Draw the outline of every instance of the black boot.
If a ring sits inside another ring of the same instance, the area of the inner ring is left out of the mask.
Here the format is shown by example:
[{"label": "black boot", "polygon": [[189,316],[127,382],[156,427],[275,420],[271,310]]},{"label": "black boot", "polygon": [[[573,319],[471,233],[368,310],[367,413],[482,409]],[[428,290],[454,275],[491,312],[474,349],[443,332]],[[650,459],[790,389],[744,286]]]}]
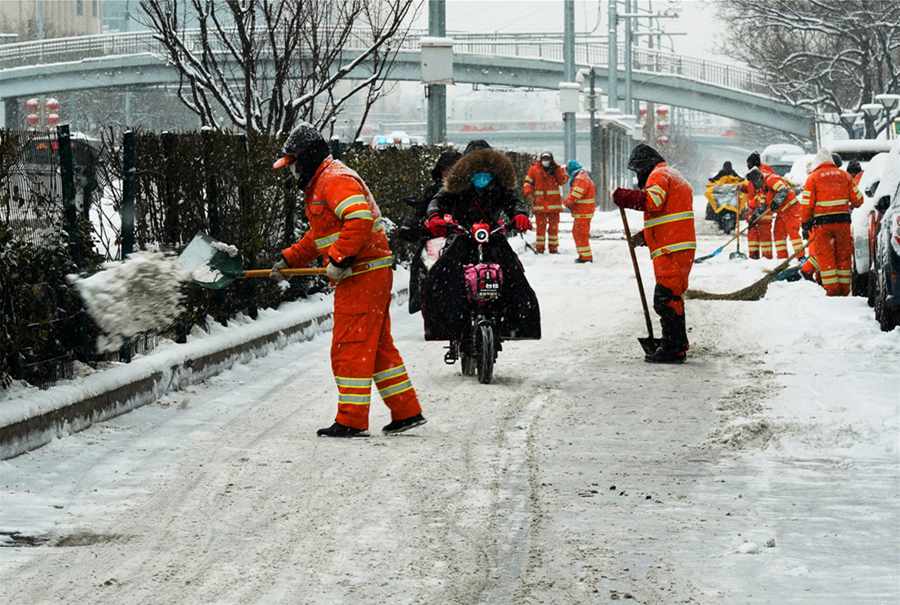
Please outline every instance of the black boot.
[{"label": "black boot", "polygon": [[317,429],[317,436],[344,438],[361,437],[368,437],[369,435],[368,431],[364,429],[358,429],[335,422],[334,424],[326,428]]},{"label": "black boot", "polygon": [[685,352],[677,350],[673,347],[672,343],[664,340],[653,353],[645,356],[645,361],[649,363],[664,363],[677,364],[684,363],[686,356]]},{"label": "black boot", "polygon": [[579,257],[574,260],[575,264],[592,263],[592,259],[587,259]]},{"label": "black boot", "polygon": [[[683,363],[685,359],[685,350],[680,341],[680,335],[678,323],[678,316],[673,311],[670,310],[660,317],[660,321],[662,329],[662,338],[658,347],[654,352],[645,356],[645,361],[649,363]],[[686,347],[686,336],[684,342]]]},{"label": "black boot", "polygon": [[387,434],[397,434],[424,424],[428,421],[420,414],[401,420],[396,420],[383,427],[382,431]]},{"label": "black boot", "polygon": [[687,352],[689,349],[689,343],[686,331],[686,319],[684,315],[677,315],[673,318],[672,325],[672,339],[673,337],[674,348],[683,352]]}]

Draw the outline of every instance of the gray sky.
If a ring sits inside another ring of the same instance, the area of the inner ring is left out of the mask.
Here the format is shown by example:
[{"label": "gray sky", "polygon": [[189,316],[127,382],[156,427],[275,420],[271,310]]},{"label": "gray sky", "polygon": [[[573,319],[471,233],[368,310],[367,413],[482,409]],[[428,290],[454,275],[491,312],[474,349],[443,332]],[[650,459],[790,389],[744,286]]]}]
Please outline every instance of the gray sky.
[{"label": "gray sky", "polygon": [[[447,0],[447,30],[461,30],[473,32],[496,32],[563,31],[563,2],[559,0]],[[708,0],[682,0],[670,3],[680,7],[679,18],[666,21],[666,29],[673,32],[685,32],[689,35],[673,37],[676,50],[682,54],[700,57],[716,55],[715,59],[724,59],[719,46],[723,24],[716,17],[715,2]],[[596,33],[605,34],[608,26],[606,0],[575,0],[576,30],[580,32],[596,29]],[[425,0],[418,23],[420,27],[427,27],[427,0]],[[670,2],[666,0],[653,0],[654,11],[664,9]],[[640,0],[641,6],[647,7],[648,0]]]}]

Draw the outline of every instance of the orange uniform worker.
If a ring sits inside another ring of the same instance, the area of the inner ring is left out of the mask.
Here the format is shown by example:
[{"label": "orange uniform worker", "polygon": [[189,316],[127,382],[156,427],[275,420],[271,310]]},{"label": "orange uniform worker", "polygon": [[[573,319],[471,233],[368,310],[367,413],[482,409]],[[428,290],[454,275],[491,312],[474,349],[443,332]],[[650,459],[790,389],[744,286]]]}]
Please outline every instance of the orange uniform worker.
[{"label": "orange uniform worker", "polygon": [[748,171],[746,178],[748,183],[745,187],[749,209],[751,214],[748,220],[750,224],[747,229],[748,249],[748,255],[750,259],[757,259],[761,257],[769,259],[773,258],[772,224],[773,218],[772,213],[765,214],[767,205],[763,188],[762,178],[757,180],[757,184],[753,183],[751,179],[756,180],[752,170],[756,169],[760,173],[774,171],[771,167],[761,163],[759,152],[753,151],[746,160]]},{"label": "orange uniform worker", "polygon": [[787,244],[789,238],[794,257],[798,255],[803,251],[803,241],[801,237],[801,224],[796,195],[790,183],[768,166],[763,164],[760,168],[763,178],[763,191],[765,195],[766,206],[775,214],[773,229],[773,236],[775,255],[780,259],[788,259]]},{"label": "orange uniform worker", "polygon": [[569,194],[564,204],[572,213],[574,221],[572,231],[577,253],[576,263],[588,263],[593,261],[590,240],[590,225],[596,206],[596,188],[589,174],[577,160],[570,160],[566,167],[569,177],[570,189]]},{"label": "orange uniform worker", "polygon": [[309,229],[297,243],[282,251],[282,259],[273,265],[273,278],[280,278],[279,269],[306,266],[321,256],[328,261],[327,275],[335,284],[331,361],[338,392],[338,411],[334,425],[317,431],[318,436],[337,437],[367,436],[371,387],[374,382],[384,402],[390,409],[392,421],[382,429],[386,433],[397,433],[425,423],[417,396],[391,336],[389,307],[391,299],[393,258],[384,230],[379,209],[370,191],[358,174],[330,155],[328,146],[321,134],[309,123],[301,122],[291,132],[273,169],[289,167],[305,194],[305,203]]},{"label": "orange uniform worker", "polygon": [[532,164],[523,182],[523,196],[533,204],[533,209],[536,219],[536,243],[535,248],[537,253],[543,253],[547,243],[551,254],[558,253],[559,239],[558,233],[560,214],[563,209],[560,187],[567,181],[566,171],[556,163],[551,152],[546,151],[541,154],[539,161]]},{"label": "orange uniform worker", "polygon": [[845,296],[851,293],[851,263],[853,250],[850,211],[862,204],[862,198],[850,175],[837,167],[827,149],[821,148],[813,161],[814,169],[808,177],[800,200],[801,216],[804,230],[809,232],[810,256],[818,266],[820,281],[829,296]]},{"label": "orange uniform worker", "polygon": [[633,150],[627,167],[638,175],[639,190],[617,188],[613,195],[613,202],[620,207],[644,211],[644,229],[641,234],[643,241],[649,248],[657,284],[654,293],[654,309],[660,317],[662,329],[662,342],[654,353],[646,356],[645,361],[656,363],[683,363],[689,346],[686,331],[684,302],[682,296],[687,288],[696,248],[692,188],[680,173],[667,165],[661,155],[650,146],[639,144]]}]

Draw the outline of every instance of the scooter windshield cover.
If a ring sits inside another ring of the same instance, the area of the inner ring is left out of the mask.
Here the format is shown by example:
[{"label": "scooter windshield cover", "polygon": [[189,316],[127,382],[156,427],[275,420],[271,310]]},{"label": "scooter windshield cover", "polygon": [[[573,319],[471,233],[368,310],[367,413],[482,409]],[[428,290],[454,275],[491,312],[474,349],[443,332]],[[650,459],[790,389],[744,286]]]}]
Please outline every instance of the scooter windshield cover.
[{"label": "scooter windshield cover", "polygon": [[483,189],[489,185],[493,179],[493,174],[486,172],[476,172],[471,176],[470,180],[473,185],[476,189]]}]

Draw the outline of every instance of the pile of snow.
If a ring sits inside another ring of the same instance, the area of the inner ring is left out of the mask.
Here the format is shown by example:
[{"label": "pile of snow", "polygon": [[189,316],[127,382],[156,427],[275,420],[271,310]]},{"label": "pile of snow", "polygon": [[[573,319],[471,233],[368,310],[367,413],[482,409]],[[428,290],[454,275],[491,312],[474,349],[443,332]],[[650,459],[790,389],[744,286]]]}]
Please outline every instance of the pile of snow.
[{"label": "pile of snow", "polygon": [[238,250],[236,246],[213,240],[209,242],[210,246],[219,251],[226,253],[230,257],[236,257],[238,254]]},{"label": "pile of snow", "polygon": [[110,263],[106,268],[86,278],[70,276],[72,282],[78,290],[89,313],[104,333],[98,338],[97,345],[99,351],[114,351],[121,347],[125,339],[147,331],[161,332],[173,323],[180,312],[183,299],[181,287],[188,278],[175,256],[157,251],[143,251],[132,254],[123,262]]}]

